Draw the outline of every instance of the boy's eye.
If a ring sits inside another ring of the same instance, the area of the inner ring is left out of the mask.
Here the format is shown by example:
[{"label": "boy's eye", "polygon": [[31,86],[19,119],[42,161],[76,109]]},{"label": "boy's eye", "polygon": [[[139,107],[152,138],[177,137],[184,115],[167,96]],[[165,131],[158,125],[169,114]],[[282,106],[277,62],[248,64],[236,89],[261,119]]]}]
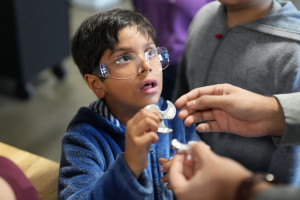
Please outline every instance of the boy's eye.
[{"label": "boy's eye", "polygon": [[147,51],[148,56],[155,56],[156,54],[156,49],[151,49]]},{"label": "boy's eye", "polygon": [[120,55],[117,59],[116,57],[116,63],[119,64],[125,63],[131,61],[133,58],[134,57],[130,54],[125,54],[121,56]]}]

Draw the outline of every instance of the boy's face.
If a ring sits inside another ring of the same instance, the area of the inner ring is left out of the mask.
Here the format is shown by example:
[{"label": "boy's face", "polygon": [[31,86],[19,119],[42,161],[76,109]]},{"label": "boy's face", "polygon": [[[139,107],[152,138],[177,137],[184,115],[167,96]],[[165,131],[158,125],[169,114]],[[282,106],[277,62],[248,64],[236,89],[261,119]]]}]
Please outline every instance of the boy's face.
[{"label": "boy's face", "polygon": [[[104,94],[104,98],[109,107],[113,114],[118,113],[123,110],[134,113],[149,104],[156,104],[158,101],[161,94],[162,88],[162,70],[152,70],[152,67],[145,61],[141,63],[142,66],[141,71],[136,77],[128,79],[107,79],[102,83]],[[118,35],[119,43],[115,47],[113,51],[109,50],[109,49],[105,51],[101,59],[99,64],[105,63],[107,61],[123,55],[127,53],[134,53],[144,55],[139,53],[144,53],[148,50],[156,47],[153,41],[150,37],[143,35],[137,31],[136,26],[126,27],[120,30]],[[142,55],[141,57],[142,61],[144,58]]]}]

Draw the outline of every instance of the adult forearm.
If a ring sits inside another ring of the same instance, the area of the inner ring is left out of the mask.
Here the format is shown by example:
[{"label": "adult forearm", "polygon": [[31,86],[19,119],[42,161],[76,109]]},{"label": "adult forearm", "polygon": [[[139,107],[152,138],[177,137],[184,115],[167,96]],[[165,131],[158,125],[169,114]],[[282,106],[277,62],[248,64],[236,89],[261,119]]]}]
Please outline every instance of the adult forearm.
[{"label": "adult forearm", "polygon": [[281,199],[288,200],[298,200],[300,195],[300,189],[298,188],[286,185],[276,185],[278,186],[273,186],[268,189],[262,191],[258,193],[254,196],[253,200],[283,200]]}]

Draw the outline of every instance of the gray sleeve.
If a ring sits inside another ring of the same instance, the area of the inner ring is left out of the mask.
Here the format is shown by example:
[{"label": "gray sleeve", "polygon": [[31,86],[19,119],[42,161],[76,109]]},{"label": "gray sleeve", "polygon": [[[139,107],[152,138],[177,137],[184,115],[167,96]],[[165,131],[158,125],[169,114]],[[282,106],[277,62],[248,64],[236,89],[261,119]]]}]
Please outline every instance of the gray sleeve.
[{"label": "gray sleeve", "polygon": [[277,145],[283,146],[300,145],[300,92],[295,92],[297,93],[284,94],[274,95],[277,99],[282,108],[284,114],[285,120],[285,125],[283,135],[280,137],[273,137],[274,140]]},{"label": "gray sleeve", "polygon": [[298,188],[286,185],[276,185],[271,188],[257,194],[253,199],[254,200],[299,200],[300,196],[300,189]]}]

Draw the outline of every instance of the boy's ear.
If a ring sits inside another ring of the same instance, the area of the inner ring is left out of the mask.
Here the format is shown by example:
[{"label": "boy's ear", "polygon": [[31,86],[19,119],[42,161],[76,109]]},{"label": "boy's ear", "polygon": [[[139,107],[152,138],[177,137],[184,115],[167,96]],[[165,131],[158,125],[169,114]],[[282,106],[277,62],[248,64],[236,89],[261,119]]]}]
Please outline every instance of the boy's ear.
[{"label": "boy's ear", "polygon": [[85,74],[84,77],[85,81],[91,90],[95,93],[98,98],[103,98],[105,96],[105,92],[103,83],[96,75],[90,74]]}]

